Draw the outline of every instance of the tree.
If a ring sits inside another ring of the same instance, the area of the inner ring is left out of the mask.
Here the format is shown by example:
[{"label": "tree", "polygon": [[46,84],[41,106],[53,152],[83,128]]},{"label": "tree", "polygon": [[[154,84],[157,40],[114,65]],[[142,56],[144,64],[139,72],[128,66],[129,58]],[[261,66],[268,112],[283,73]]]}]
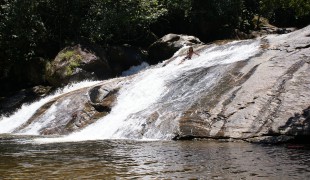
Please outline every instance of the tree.
[{"label": "tree", "polygon": [[310,2],[307,0],[260,0],[259,3],[259,9],[258,13],[259,17],[263,16],[271,21],[270,22],[276,24],[274,25],[283,26],[296,26],[296,25],[301,27],[309,24],[310,22]]},{"label": "tree", "polygon": [[240,18],[242,14],[242,7],[243,3],[242,0],[228,0],[224,1],[212,0],[204,1],[206,0],[193,0],[189,2],[191,3],[186,3],[190,6],[189,11],[187,8],[184,14],[188,16],[188,23],[190,24],[186,25],[190,27],[189,31],[190,33],[199,37],[204,41],[208,42],[217,39],[226,38],[230,36],[235,28],[240,28]]},{"label": "tree", "polygon": [[159,17],[166,13],[166,10],[159,5],[157,0],[118,0],[120,1],[108,0],[103,1],[101,0],[94,0],[90,7],[88,12],[83,20],[82,27],[83,35],[90,38],[93,42],[110,43],[131,43],[141,38],[148,33],[150,24],[154,22]]},{"label": "tree", "polygon": [[0,59],[1,57],[0,66],[0,80],[10,77],[15,77],[14,82],[24,84],[25,64],[32,59],[36,57],[36,51],[40,43],[40,42],[44,40],[46,34],[46,30],[44,25],[42,22],[40,17],[37,12],[38,1],[30,1],[8,0],[2,0],[0,6]]},{"label": "tree", "polygon": [[48,32],[48,38],[51,44],[54,40],[58,45],[58,49],[60,49],[74,41],[78,41],[81,35],[81,27],[82,21],[89,9],[90,4],[92,4],[92,1],[78,0],[41,0],[38,9],[40,15]]}]

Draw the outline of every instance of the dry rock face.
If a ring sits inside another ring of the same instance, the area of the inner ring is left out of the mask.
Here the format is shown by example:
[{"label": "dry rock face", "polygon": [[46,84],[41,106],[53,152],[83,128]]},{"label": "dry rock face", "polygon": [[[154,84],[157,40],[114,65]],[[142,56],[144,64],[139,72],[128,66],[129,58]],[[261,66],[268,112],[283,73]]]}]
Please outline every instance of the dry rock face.
[{"label": "dry rock face", "polygon": [[[253,58],[246,62],[236,63],[234,69],[226,74],[214,89],[214,93],[208,94],[200,99],[196,104],[204,104],[204,106],[193,106],[191,112],[185,113],[180,120],[180,130],[177,136],[179,138],[199,137],[222,138],[229,138],[242,139],[252,141],[264,141],[271,142],[286,141],[294,136],[303,135],[310,135],[309,127],[310,119],[309,113],[310,99],[310,26],[290,34],[269,36],[265,40],[265,44],[261,44],[264,51],[260,56]],[[210,103],[210,99],[216,99],[215,102]]]}]

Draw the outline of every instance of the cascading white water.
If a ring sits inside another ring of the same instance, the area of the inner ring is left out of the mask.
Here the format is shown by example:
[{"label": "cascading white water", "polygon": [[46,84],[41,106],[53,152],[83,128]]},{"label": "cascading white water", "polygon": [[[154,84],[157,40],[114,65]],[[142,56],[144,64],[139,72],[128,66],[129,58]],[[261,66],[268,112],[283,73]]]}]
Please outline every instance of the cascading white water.
[{"label": "cascading white water", "polygon": [[75,83],[77,84],[68,85],[62,89],[60,89],[57,91],[52,95],[46,97],[38,101],[31,104],[25,104],[17,111],[12,115],[8,117],[2,116],[4,117],[0,117],[0,133],[11,133],[12,131],[20,126],[26,122],[36,111],[37,110],[43,105],[54,98],[62,95],[69,92],[82,88],[92,86],[99,83],[99,81],[82,81],[84,82]]},{"label": "cascading white water", "polygon": [[[171,62],[164,66],[167,61],[141,72],[135,76],[132,82],[122,87],[117,98],[117,103],[109,114],[96,122],[88,126],[82,130],[60,138],[42,138],[35,140],[39,142],[54,142],[77,141],[104,139],[115,139],[134,138],[137,136],[136,132],[142,129],[146,120],[144,115],[153,112],[154,109],[158,109],[160,116],[168,116],[167,112],[180,113],[179,109],[186,108],[192,99],[200,98],[194,95],[203,91],[203,89],[211,86],[217,81],[214,81],[215,77],[221,75],[216,70],[199,78],[195,84],[189,84],[178,89],[174,89],[168,85],[172,83],[177,79],[182,79],[183,76],[190,75],[197,69],[207,68],[213,66],[227,64],[248,59],[259,53],[260,40],[249,40],[247,41],[235,41],[222,46],[212,45],[206,48],[201,52],[199,57],[195,56],[192,60],[188,60],[181,64],[179,64],[184,56],[177,57]],[[163,133],[154,129],[148,131],[140,138],[155,139],[164,139],[170,136],[172,132],[167,132]],[[176,118],[178,115],[174,113],[173,117]],[[160,120],[155,124],[160,125]],[[167,108],[162,108],[162,106],[167,106]],[[168,108],[174,108],[173,110]]]}]

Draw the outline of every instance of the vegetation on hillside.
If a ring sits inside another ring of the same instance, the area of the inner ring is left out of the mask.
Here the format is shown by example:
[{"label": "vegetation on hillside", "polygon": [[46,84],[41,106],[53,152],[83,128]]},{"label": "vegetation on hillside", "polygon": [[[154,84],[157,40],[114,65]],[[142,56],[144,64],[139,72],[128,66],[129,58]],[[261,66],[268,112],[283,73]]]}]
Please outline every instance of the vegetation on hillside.
[{"label": "vegetation on hillside", "polygon": [[[35,84],[40,82],[33,82],[27,69],[40,61],[38,69],[45,67],[41,60],[53,59],[59,51],[66,46],[85,40],[102,45],[111,44],[129,44],[147,47],[156,37],[160,37],[168,33],[181,33],[194,35],[206,42],[231,37],[235,29],[246,32],[257,27],[252,18],[255,16],[268,18],[271,23],[280,26],[294,26],[301,27],[310,23],[310,2],[306,0],[203,0],[90,0],[33,0],[29,1],[21,0],[1,0],[0,6],[0,84],[6,84],[13,81],[17,88]],[[12,86],[5,87],[1,90],[11,90]]]}]

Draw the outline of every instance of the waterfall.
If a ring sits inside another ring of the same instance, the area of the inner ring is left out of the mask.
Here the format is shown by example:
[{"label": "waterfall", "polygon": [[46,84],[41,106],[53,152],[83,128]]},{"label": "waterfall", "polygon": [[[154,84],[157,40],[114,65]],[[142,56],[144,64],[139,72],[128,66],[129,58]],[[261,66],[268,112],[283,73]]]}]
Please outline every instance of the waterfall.
[{"label": "waterfall", "polygon": [[[198,52],[200,56],[193,56],[192,60],[187,60],[180,64],[184,56],[179,54],[180,51],[176,53],[173,61],[166,60],[156,66],[152,66],[145,70],[135,75],[129,83],[121,87],[118,94],[117,101],[111,112],[94,123],[77,132],[58,138],[40,138],[35,140],[39,142],[54,142],[77,141],[104,139],[170,139],[173,135],[173,131],[178,128],[178,119],[182,112],[191,106],[192,103],[199,98],[199,94],[202,94],[210,90],[217,82],[229,64],[239,61],[244,61],[256,55],[260,52],[260,40],[247,40],[245,41],[236,41],[223,45],[208,45],[202,50]],[[68,90],[43,99],[33,104],[24,106],[13,115],[7,118],[3,117],[0,121],[0,133],[9,133],[17,127],[24,123],[41,105],[53,98],[71,90]],[[146,128],[149,117],[156,114],[157,120],[152,125],[152,127]],[[96,84],[98,82],[89,82],[86,84],[81,83],[80,88]],[[31,134],[29,131],[24,134]]]},{"label": "waterfall", "polygon": [[82,88],[91,86],[99,83],[99,81],[85,81],[74,84],[71,84],[66,86],[63,88],[58,90],[53,94],[41,99],[38,101],[31,104],[25,104],[18,110],[12,115],[8,117],[2,116],[4,117],[0,117],[0,133],[10,133],[15,129],[22,125],[23,124],[43,105],[54,98],[75,90]]}]

